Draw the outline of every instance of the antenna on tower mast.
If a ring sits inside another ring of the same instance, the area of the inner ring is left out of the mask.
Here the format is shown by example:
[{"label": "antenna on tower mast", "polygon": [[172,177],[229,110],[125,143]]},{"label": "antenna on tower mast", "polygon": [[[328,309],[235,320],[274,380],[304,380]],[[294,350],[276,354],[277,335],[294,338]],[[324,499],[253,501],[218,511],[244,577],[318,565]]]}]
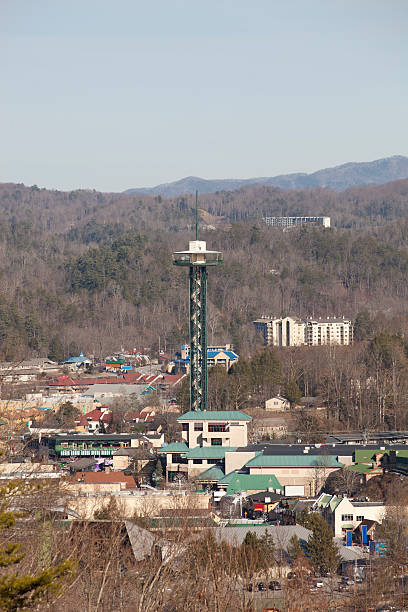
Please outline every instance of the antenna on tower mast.
[{"label": "antenna on tower mast", "polygon": [[196,190],[195,209],[195,235],[196,235],[195,239],[198,240],[199,238],[199,230],[198,209],[198,190]]}]

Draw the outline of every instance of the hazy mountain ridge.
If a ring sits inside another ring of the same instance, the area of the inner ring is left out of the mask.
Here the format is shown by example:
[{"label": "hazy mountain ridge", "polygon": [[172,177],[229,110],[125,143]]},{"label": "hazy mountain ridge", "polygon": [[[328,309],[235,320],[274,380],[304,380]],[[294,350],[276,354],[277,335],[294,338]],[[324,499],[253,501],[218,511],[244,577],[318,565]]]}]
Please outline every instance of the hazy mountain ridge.
[{"label": "hazy mountain ridge", "polygon": [[384,158],[369,162],[350,162],[335,167],[323,169],[310,174],[304,173],[294,173],[269,177],[262,177],[246,179],[229,179],[213,180],[190,176],[174,182],[166,183],[150,188],[140,188],[128,189],[123,193],[132,194],[139,193],[167,197],[175,197],[187,193],[192,193],[197,190],[201,193],[213,193],[217,191],[228,191],[235,190],[248,185],[262,185],[273,186],[285,189],[297,189],[319,187],[328,187],[340,191],[359,185],[376,185],[402,179],[408,178],[408,157],[398,155]]}]

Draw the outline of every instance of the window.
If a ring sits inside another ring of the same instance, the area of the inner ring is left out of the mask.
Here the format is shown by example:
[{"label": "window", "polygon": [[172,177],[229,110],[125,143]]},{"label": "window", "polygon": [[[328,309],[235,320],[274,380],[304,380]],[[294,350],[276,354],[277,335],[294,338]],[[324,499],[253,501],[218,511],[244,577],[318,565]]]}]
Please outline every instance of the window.
[{"label": "window", "polygon": [[218,461],[218,459],[207,459],[207,464],[216,464]]},{"label": "window", "polygon": [[353,515],[349,514],[344,514],[343,516],[342,514],[341,520],[344,521],[353,521]]},{"label": "window", "polygon": [[208,427],[208,431],[211,432],[225,432],[227,431],[227,427],[225,423],[209,423]]},{"label": "window", "polygon": [[203,431],[203,425],[202,421],[200,424],[200,422],[196,422],[195,424],[194,422],[194,431]]},{"label": "window", "polygon": [[61,444],[61,448],[68,448],[68,443],[66,442],[62,442]]},{"label": "window", "polygon": [[211,441],[211,446],[222,446],[222,439],[220,438],[212,438]]},{"label": "window", "polygon": [[359,521],[364,521],[364,516],[356,516],[356,520]]},{"label": "window", "polygon": [[183,423],[182,426],[182,430],[185,431],[189,431],[189,423]]},{"label": "window", "polygon": [[202,459],[193,459],[193,464],[202,464]]}]

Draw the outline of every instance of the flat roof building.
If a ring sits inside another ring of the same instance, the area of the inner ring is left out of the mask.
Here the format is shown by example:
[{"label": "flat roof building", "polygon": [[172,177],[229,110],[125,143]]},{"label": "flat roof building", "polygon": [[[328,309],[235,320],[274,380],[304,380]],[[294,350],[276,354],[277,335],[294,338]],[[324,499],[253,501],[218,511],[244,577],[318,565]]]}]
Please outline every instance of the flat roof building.
[{"label": "flat roof building", "polygon": [[292,217],[274,216],[272,217],[265,217],[264,220],[267,225],[275,227],[279,227],[284,229],[301,226],[306,224],[309,225],[322,226],[320,227],[330,228],[330,217],[324,216],[294,216]]},{"label": "flat roof building", "polygon": [[266,345],[281,346],[300,346],[305,345],[309,346],[330,345],[348,345],[352,344],[353,338],[353,325],[352,321],[343,317],[310,318],[302,319],[291,317],[290,316],[278,318],[264,316],[252,322],[257,331],[262,334],[264,341]]}]

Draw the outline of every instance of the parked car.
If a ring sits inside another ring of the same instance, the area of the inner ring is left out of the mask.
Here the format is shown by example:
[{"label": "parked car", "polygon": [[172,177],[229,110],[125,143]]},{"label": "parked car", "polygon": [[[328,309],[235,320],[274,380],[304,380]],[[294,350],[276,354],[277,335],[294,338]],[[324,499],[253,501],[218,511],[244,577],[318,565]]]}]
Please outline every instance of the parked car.
[{"label": "parked car", "polygon": [[253,587],[252,583],[250,583],[247,588],[248,591],[251,592],[253,591]]},{"label": "parked car", "polygon": [[322,588],[323,586],[323,582],[319,580],[315,582],[315,587],[318,588]]},{"label": "parked car", "polygon": [[347,576],[343,576],[342,579],[343,584],[347,584],[345,585],[350,586],[354,585],[354,579],[350,577]]},{"label": "parked car", "polygon": [[281,590],[281,585],[279,581],[275,580],[271,581],[270,582],[268,588],[275,591]]},{"label": "parked car", "polygon": [[257,585],[257,590],[260,591],[266,591],[267,589],[264,583],[263,582],[259,582]]}]

